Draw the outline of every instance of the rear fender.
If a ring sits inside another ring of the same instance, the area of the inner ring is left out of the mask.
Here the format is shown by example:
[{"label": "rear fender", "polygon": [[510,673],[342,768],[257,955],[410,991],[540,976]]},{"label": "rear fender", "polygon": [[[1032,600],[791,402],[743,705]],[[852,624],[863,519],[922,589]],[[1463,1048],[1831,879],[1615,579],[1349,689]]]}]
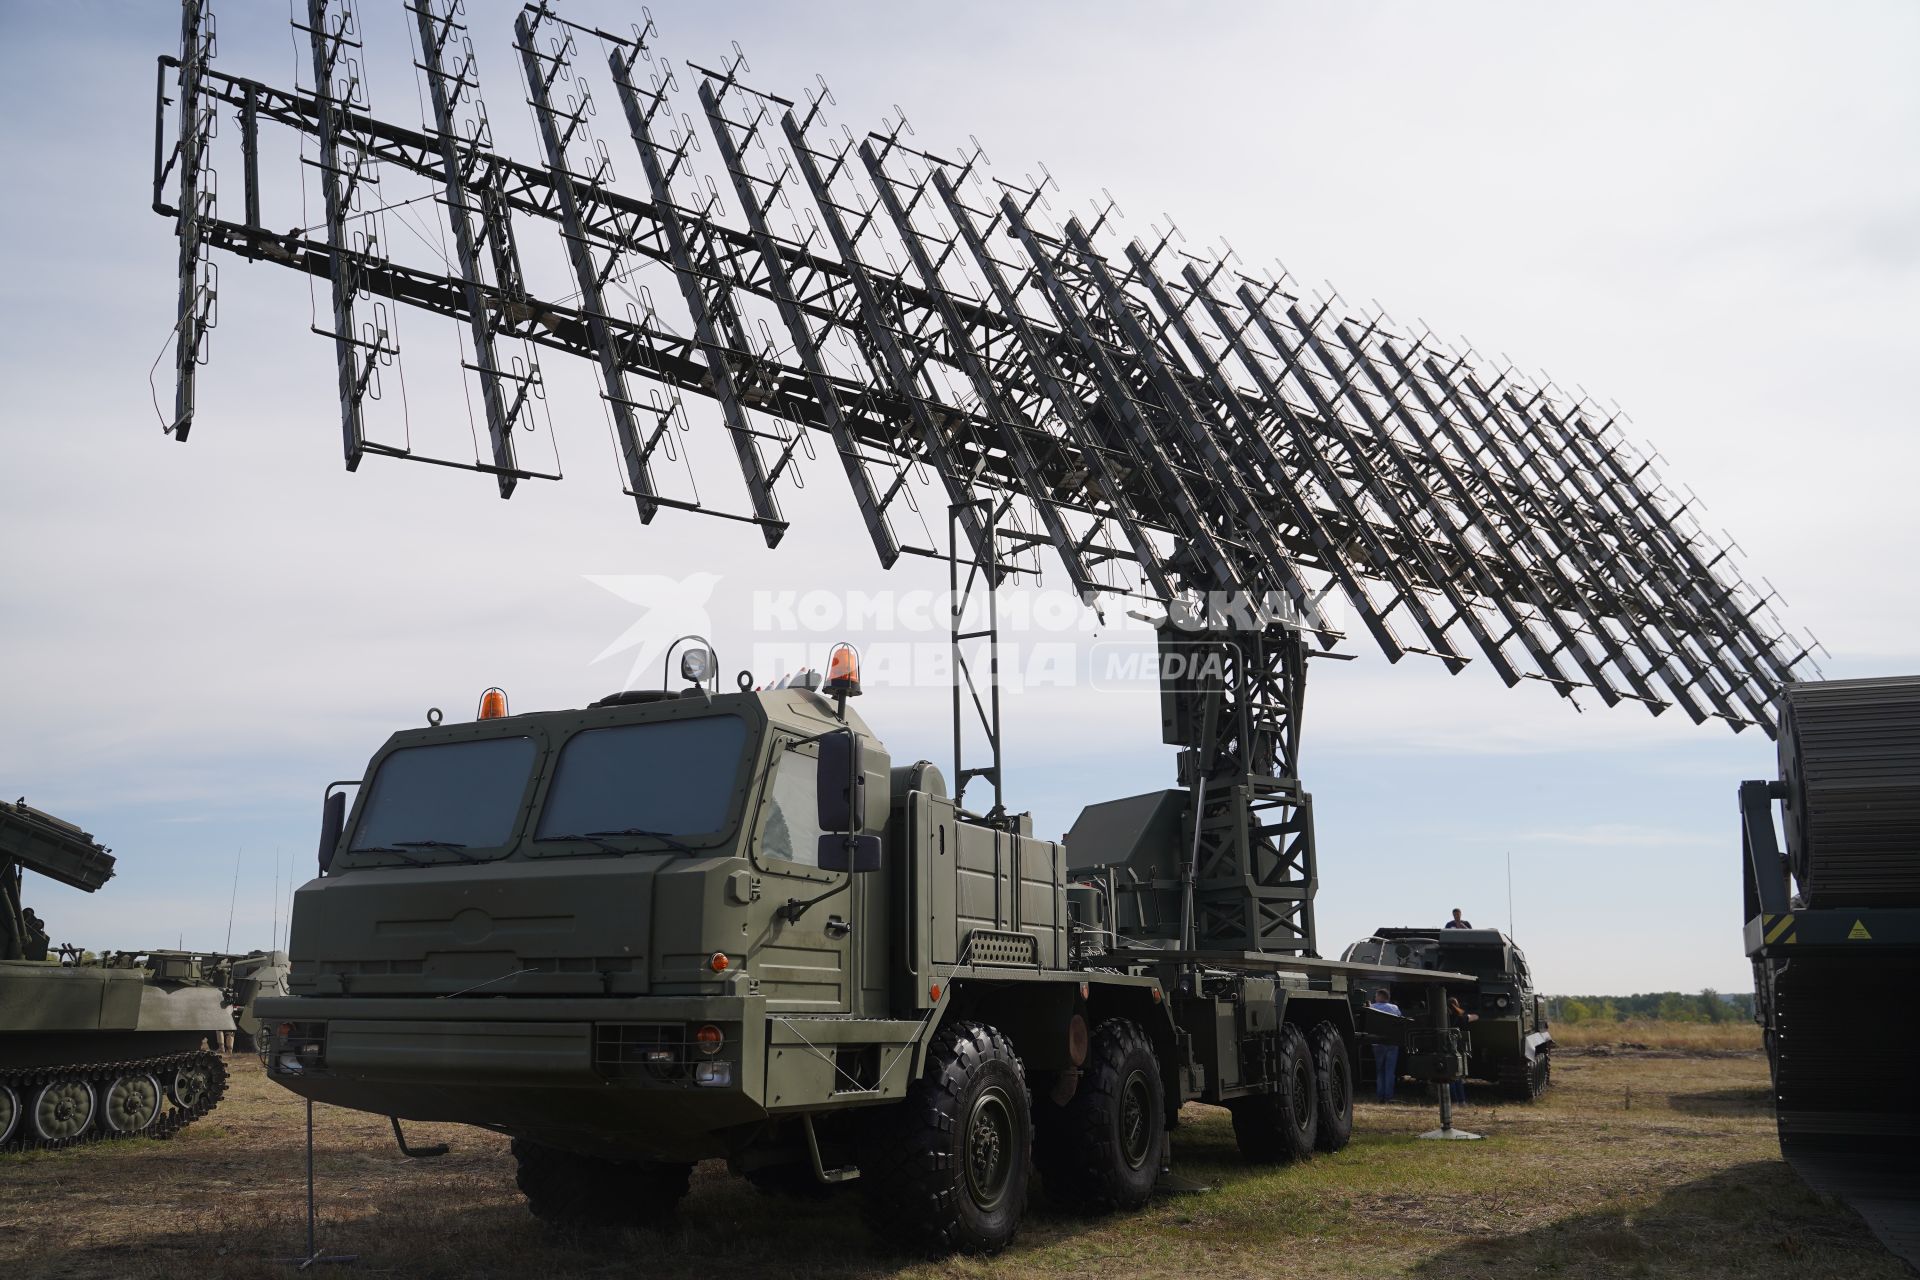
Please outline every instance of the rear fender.
[{"label": "rear fender", "polygon": [[[1081,1008],[1078,980],[1005,984],[961,981],[954,984],[943,1006],[947,1017],[980,1022],[993,1026],[1010,1039],[1027,1072],[1060,1070],[1070,1066],[1068,1029],[1071,1018]],[[931,1040],[931,1031],[923,1039],[923,1043]]]},{"label": "rear fender", "polygon": [[1294,998],[1286,1001],[1282,1021],[1298,1026],[1304,1034],[1322,1022],[1332,1022],[1340,1031],[1344,1039],[1350,1046],[1354,1043],[1357,1030],[1351,1005],[1345,999],[1306,999]]},{"label": "rear fender", "polygon": [[1165,1101],[1165,1113],[1169,1127],[1174,1123],[1183,1100],[1182,1071],[1186,1058],[1181,1050],[1172,1013],[1158,987],[1096,983],[1090,984],[1087,1008],[1089,1030],[1110,1018],[1126,1018],[1140,1026],[1152,1043],[1161,1071]]}]

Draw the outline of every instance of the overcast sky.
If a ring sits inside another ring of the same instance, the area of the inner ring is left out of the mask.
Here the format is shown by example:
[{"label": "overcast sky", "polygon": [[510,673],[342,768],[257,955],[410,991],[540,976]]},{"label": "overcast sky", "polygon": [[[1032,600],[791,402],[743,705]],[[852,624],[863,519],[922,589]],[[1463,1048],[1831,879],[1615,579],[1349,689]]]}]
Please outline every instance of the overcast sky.
[{"label": "overcast sky", "polygon": [[[711,64],[739,39],[758,87],[795,96],[823,72],[856,134],[900,104],[930,150],[978,139],[1007,178],[1047,164],[1072,209],[1107,188],[1137,231],[1169,214],[1196,246],[1224,237],[1252,264],[1281,259],[1293,273],[1620,402],[1683,483],[1832,654],[1829,675],[1904,673],[1916,668],[1914,354],[1920,346],[1920,10],[1909,4],[1766,5],[682,4],[658,0],[663,54]],[[86,825],[121,855],[120,875],[91,899],[40,881],[30,891],[57,938],[97,946],[224,945],[238,857],[235,947],[270,942],[276,876],[308,875],[321,790],[434,705],[464,717],[485,685],[505,685],[518,709],[581,704],[627,681],[624,657],[595,662],[640,611],[594,577],[718,575],[710,609],[724,670],[752,651],[755,591],[934,588],[945,569],[911,564],[882,579],[829,454],[807,466],[786,543],[770,554],[749,527],[668,512],[644,528],[621,495],[589,369],[551,355],[553,436],[568,478],[499,500],[485,477],[379,459],[342,471],[330,342],[311,334],[306,283],[269,264],[221,262],[220,317],[190,442],[162,438],[147,379],[173,323],[172,225],[149,211],[154,55],[173,52],[178,20],[166,4],[41,4],[0,1],[0,164],[16,178],[0,208],[0,547],[0,788]],[[1504,690],[1488,672],[1384,660],[1356,640],[1357,661],[1315,668],[1303,765],[1319,824],[1323,952],[1383,925],[1436,921],[1457,904],[1477,923],[1506,926],[1511,854],[1514,928],[1549,991],[1743,988],[1734,785],[1775,770],[1768,740],[1626,707],[1577,714],[1542,689]],[[1007,700],[1008,801],[1057,834],[1084,803],[1173,784],[1151,695],[1033,688]],[[466,407],[433,390],[453,358],[432,345],[439,322],[402,318],[406,422],[390,394],[375,428],[464,441]],[[536,159],[509,44],[513,5],[471,0],[469,19],[501,147]],[[286,84],[297,58],[277,5],[219,6],[221,68]],[[401,5],[365,0],[373,107],[405,124],[420,120]],[[872,690],[861,709],[899,758],[949,758],[943,692]],[[299,221],[298,170],[285,135],[267,135],[271,226]],[[639,174],[601,79],[602,130],[629,191]],[[575,3],[569,16],[624,30],[623,5]],[[736,508],[738,475],[722,465],[701,483]],[[222,172],[222,211],[238,210],[240,179]],[[718,418],[696,407],[693,435],[711,440]]]}]

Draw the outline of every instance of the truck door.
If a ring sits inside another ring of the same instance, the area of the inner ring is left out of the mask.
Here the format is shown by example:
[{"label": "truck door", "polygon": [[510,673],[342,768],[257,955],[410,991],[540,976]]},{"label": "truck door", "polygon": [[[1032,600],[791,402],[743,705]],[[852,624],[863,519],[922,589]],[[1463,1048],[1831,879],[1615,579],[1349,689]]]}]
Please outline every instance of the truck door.
[{"label": "truck door", "polygon": [[[851,956],[856,930],[848,873],[823,871],[818,867],[817,748],[811,743],[777,752],[759,815],[755,859],[763,878],[762,900],[768,908],[755,949],[754,968],[769,1009],[815,1012],[850,1012]],[[789,920],[781,909],[789,901],[802,903],[822,899],[801,911],[797,920]],[[884,929],[884,920],[865,922],[870,929]]]}]

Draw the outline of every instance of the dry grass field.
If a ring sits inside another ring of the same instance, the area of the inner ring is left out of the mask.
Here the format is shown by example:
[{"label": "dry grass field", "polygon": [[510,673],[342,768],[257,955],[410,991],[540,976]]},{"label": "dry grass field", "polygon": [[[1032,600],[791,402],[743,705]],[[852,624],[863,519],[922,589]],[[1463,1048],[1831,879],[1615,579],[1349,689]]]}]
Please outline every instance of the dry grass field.
[{"label": "dry grass field", "polygon": [[1581,1022],[1577,1024],[1556,1023],[1551,1027],[1556,1044],[1568,1049],[1644,1050],[1695,1053],[1758,1053],[1763,1045],[1759,1026],[1751,1022],[1692,1023],[1631,1019]]},{"label": "dry grass field", "polygon": [[[769,1200],[715,1167],[701,1169],[675,1229],[595,1244],[552,1237],[523,1211],[504,1140],[481,1132],[422,1126],[410,1139],[452,1143],[449,1157],[414,1163],[396,1153],[383,1120],[323,1107],[317,1115],[322,1245],[359,1261],[330,1271],[404,1277],[971,1277],[1122,1275],[1133,1277],[1382,1277],[1663,1276],[1866,1280],[1909,1275],[1844,1207],[1809,1193],[1780,1161],[1767,1104],[1765,1062],[1753,1052],[1696,1054],[1615,1049],[1604,1056],[1570,1053],[1556,1064],[1556,1086],[1533,1108],[1474,1097],[1461,1123],[1488,1136],[1482,1143],[1421,1143],[1413,1135],[1435,1123],[1429,1106],[1362,1106],[1355,1144],[1340,1156],[1282,1170],[1253,1170],[1238,1161],[1224,1112],[1190,1107],[1176,1136],[1176,1171],[1212,1189],[1164,1196],[1139,1215],[1081,1221],[1037,1205],[1015,1247],[1000,1258],[918,1262],[880,1252],[861,1229],[851,1204]],[[0,1277],[84,1279],[223,1280],[287,1275],[303,1244],[301,1108],[245,1060],[220,1111],[174,1140],[0,1158]]]}]

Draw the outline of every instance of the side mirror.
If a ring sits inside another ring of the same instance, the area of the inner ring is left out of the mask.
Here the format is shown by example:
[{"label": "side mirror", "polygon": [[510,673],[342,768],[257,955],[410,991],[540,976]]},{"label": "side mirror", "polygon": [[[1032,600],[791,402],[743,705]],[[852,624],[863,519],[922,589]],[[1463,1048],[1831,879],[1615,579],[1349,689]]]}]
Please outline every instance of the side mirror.
[{"label": "side mirror", "polygon": [[859,835],[864,826],[865,802],[865,777],[862,764],[863,753],[859,737],[849,730],[839,730],[818,739],[817,780],[817,819],[821,831],[842,836]]},{"label": "side mirror", "polygon": [[323,817],[318,852],[318,863],[320,874],[327,874],[343,831],[347,808],[347,794],[342,791],[332,791],[325,798],[323,805]]},{"label": "side mirror", "polygon": [[860,835],[824,834],[819,837],[818,850],[818,865],[822,870],[861,873],[878,871],[882,864],[882,841],[878,835]]}]

